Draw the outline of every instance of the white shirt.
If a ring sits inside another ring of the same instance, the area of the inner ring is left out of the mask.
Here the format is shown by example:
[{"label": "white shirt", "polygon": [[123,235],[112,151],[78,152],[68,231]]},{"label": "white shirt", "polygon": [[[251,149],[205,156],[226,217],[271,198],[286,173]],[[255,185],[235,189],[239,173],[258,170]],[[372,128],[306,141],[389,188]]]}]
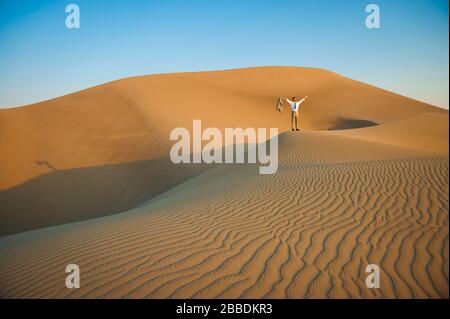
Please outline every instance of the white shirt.
[{"label": "white shirt", "polygon": [[288,103],[290,104],[291,108],[292,111],[297,112],[299,108],[300,104],[302,104],[305,100],[305,98],[304,98],[299,101],[295,101],[295,102],[290,100],[286,98],[285,98]]}]

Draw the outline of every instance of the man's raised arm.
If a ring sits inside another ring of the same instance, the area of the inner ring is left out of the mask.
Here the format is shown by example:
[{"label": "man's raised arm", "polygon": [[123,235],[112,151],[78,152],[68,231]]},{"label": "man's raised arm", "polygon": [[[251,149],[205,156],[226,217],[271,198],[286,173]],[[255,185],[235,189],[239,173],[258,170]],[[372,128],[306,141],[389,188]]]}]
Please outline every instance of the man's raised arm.
[{"label": "man's raised arm", "polygon": [[307,101],[305,100],[309,97],[307,96],[306,96],[300,100],[299,103],[300,104],[301,104],[305,101]]}]

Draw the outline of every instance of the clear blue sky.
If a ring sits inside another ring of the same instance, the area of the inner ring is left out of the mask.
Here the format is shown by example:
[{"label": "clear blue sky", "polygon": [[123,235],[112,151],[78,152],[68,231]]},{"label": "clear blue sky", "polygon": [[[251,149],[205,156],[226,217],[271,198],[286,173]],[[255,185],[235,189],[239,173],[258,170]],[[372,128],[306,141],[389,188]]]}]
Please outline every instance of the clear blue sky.
[{"label": "clear blue sky", "polygon": [[[447,0],[285,0],[178,0],[141,1],[89,0],[52,1],[48,0],[0,0],[0,107],[18,106],[47,99],[127,76],[170,72],[211,70],[270,65],[309,66],[325,68],[356,79],[408,96],[448,108],[449,63],[448,38],[449,5]],[[377,3],[381,9],[381,29],[375,30],[365,28],[365,6],[370,3]],[[67,29],[65,25],[65,6],[70,3],[78,4],[81,12],[81,29]]]}]

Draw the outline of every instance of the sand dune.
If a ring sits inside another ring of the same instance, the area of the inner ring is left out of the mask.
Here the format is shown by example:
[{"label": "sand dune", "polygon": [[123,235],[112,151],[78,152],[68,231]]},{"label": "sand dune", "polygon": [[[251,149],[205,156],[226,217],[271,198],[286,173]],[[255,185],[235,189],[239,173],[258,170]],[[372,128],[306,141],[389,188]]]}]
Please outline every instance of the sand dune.
[{"label": "sand dune", "polygon": [[336,131],[335,134],[362,139],[375,142],[409,148],[443,155],[448,154],[448,150],[449,144],[448,140],[449,128],[449,118],[448,114],[440,113],[425,113],[395,122],[373,127],[367,127],[363,129],[353,129]]},{"label": "sand dune", "polygon": [[[32,229],[102,216],[130,209],[136,204],[147,200],[201,171],[198,167],[179,167],[164,159],[168,156],[170,144],[168,137],[174,127],[191,127],[193,119],[201,119],[204,127],[277,127],[281,132],[290,128],[289,111],[280,114],[273,111],[277,97],[308,94],[310,98],[300,112],[301,128],[308,130],[328,130],[377,125],[363,134],[367,139],[395,141],[396,145],[445,154],[442,150],[449,141],[442,133],[448,130],[448,112],[320,69],[288,67],[263,67],[224,71],[157,75],[129,78],[109,83],[52,100],[16,109],[0,110],[0,217],[3,222],[0,228],[0,236]],[[426,113],[438,120],[417,120],[422,126],[403,124],[401,139],[399,133],[376,133],[378,126],[391,123],[397,129],[396,122]],[[408,138],[411,129],[425,135],[421,140]],[[430,148],[429,139],[437,146]]]},{"label": "sand dune", "polygon": [[168,137],[174,127],[191,127],[193,119],[201,119],[204,126],[225,127],[278,127],[281,131],[290,129],[289,112],[274,113],[275,102],[279,96],[309,95],[310,99],[301,112],[301,125],[303,129],[324,130],[352,125],[357,121],[369,121],[380,125],[428,112],[448,114],[447,111],[358,82],[321,69],[278,67],[269,67],[213,72],[168,74],[129,78],[109,83],[48,101],[16,109],[0,110],[0,166],[1,172],[0,189],[7,189],[29,180],[34,177],[57,170],[95,166],[167,157]]},{"label": "sand dune", "polygon": [[[0,242],[0,280],[2,297],[49,297],[206,298],[268,297],[281,298],[448,298],[448,157],[433,155],[408,149],[317,132],[299,134],[285,133],[280,138],[280,169],[274,176],[259,175],[254,165],[224,165],[213,168],[167,191],[146,205],[122,214],[5,237]],[[82,271],[81,289],[66,290],[64,268],[67,263],[78,263]],[[367,289],[364,284],[365,276],[364,267],[369,263],[377,263],[382,270],[380,289]]]},{"label": "sand dune", "polygon": [[[347,298],[449,298],[448,112],[323,70],[306,68],[266,67],[215,72],[168,74],[124,79],[48,101],[16,109],[0,110],[0,220],[0,298],[95,298],[185,298]],[[190,127],[197,117],[205,127],[278,127],[280,148],[279,169],[275,175],[259,175],[257,165],[175,165],[166,159],[170,145],[169,134],[173,127]],[[299,113],[302,132],[283,132],[290,129],[289,112],[275,113],[276,98],[296,94],[311,97]],[[381,271],[381,289],[366,289],[364,267],[370,263],[379,264]],[[75,263],[81,267],[81,289],[65,289],[65,265]]]}]

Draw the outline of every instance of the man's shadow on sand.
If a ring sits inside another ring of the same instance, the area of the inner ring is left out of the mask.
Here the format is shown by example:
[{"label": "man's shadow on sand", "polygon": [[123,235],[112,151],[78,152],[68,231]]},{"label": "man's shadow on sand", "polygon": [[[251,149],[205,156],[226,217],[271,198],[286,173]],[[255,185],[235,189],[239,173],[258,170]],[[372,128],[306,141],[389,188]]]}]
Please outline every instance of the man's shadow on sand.
[{"label": "man's shadow on sand", "polygon": [[39,166],[45,166],[51,170],[52,171],[56,171],[58,170],[47,161],[41,160],[36,160],[35,163]]}]

